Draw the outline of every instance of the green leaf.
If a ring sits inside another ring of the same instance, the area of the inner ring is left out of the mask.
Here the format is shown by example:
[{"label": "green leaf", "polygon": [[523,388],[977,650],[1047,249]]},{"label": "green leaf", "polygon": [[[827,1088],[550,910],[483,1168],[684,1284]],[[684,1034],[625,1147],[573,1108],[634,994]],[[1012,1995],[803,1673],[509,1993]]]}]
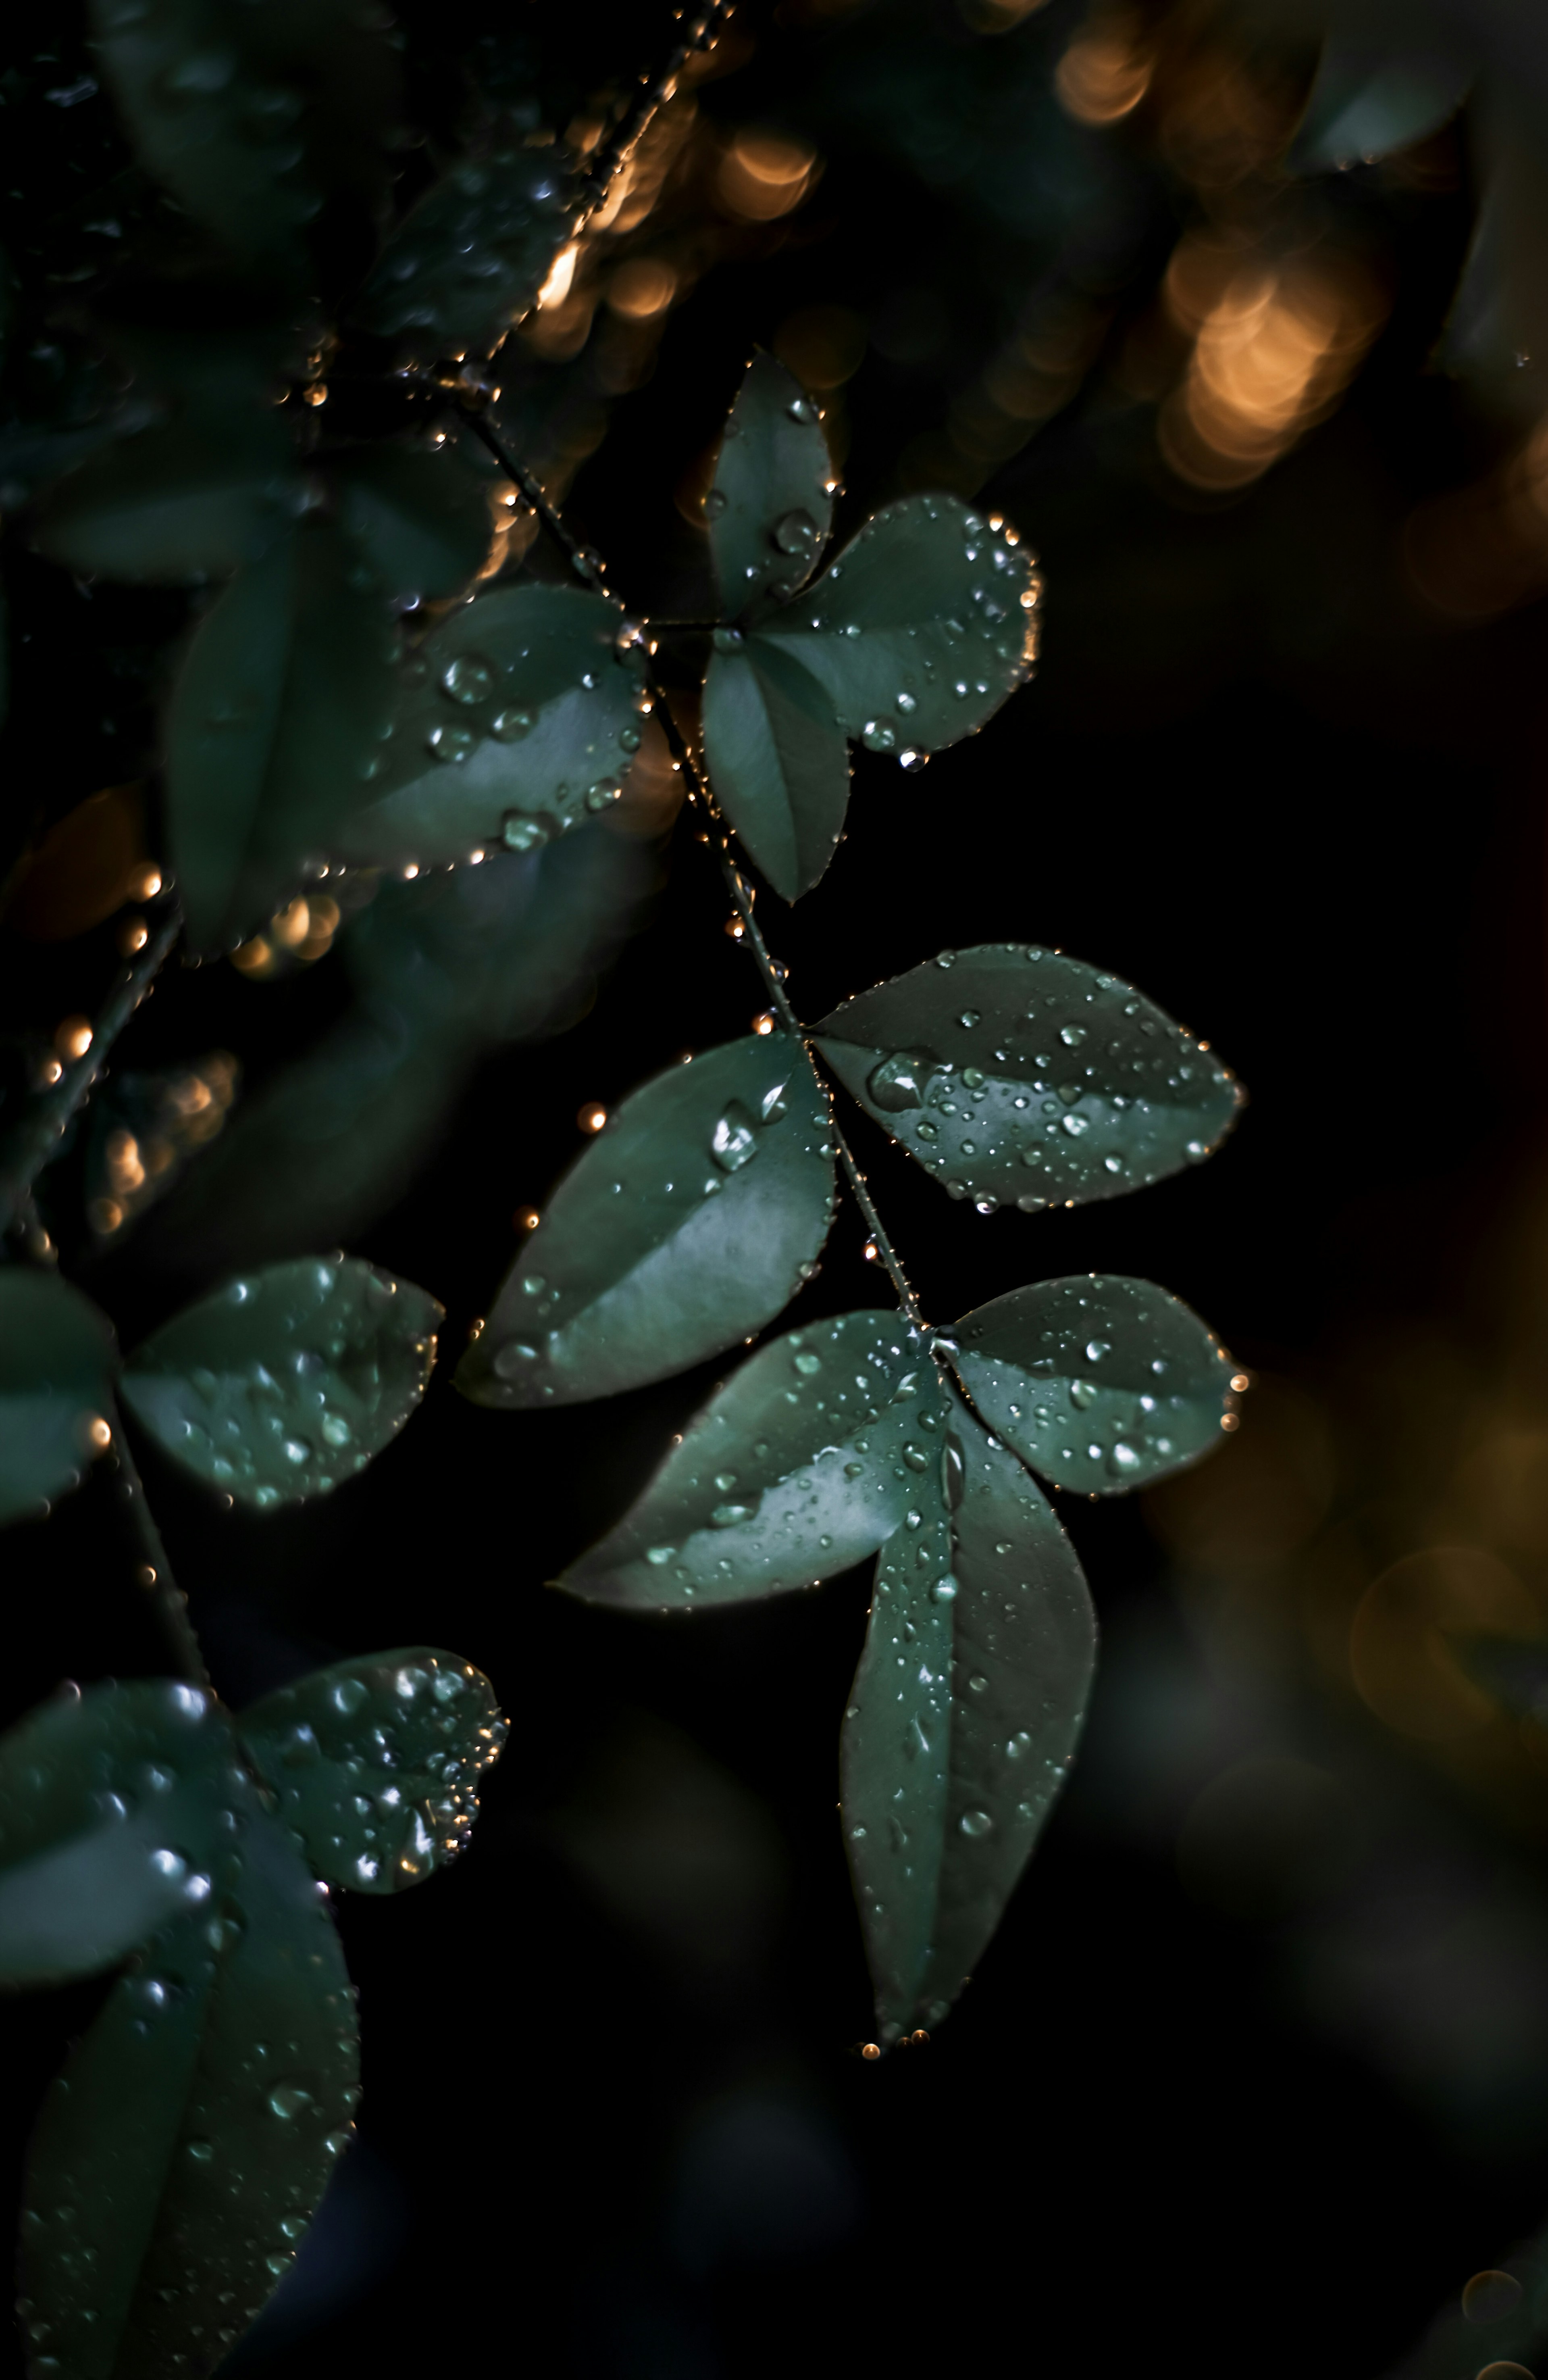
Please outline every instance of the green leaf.
[{"label": "green leaf", "polygon": [[365,330],[391,338],[429,362],[453,353],[487,354],[531,305],[568,238],[584,195],[584,186],[559,151],[520,148],[459,165],[423,195],[389,237],[352,313]]},{"label": "green leaf", "polygon": [[527,585],[478,597],[433,630],[398,673],[390,740],[375,771],[371,800],[343,822],[332,844],[347,860],[372,865],[435,864],[466,859],[471,848],[506,843],[513,850],[529,851],[611,807],[640,743],[639,712],[649,705],[630,650],[618,647],[623,613],[606,599],[579,589]]},{"label": "green leaf", "polygon": [[240,1845],[230,1850],[208,1907],[165,1931],[114,1990],[46,2095],[31,2143],[21,2229],[20,2278],[37,2372],[69,2380],[162,2380],[174,2372],[210,2373],[256,2315],[287,2269],[349,2134],[357,2093],[358,2041],[351,1988],[333,1920],[288,1829],[259,1807],[249,1787]]},{"label": "green leaf", "polygon": [[421,1646],[339,1662],[270,1694],[243,1713],[237,1725],[243,1743],[279,1800],[281,1814],[303,1841],[311,1865],[332,1884],[380,1894],[394,1892],[421,1879],[465,1848],[477,1815],[478,1779],[498,1756],[508,1731],[487,1677],[454,1655]]},{"label": "green leaf", "polygon": [[1333,35],[1326,42],[1290,158],[1293,168],[1303,173],[1371,162],[1425,139],[1450,119],[1463,103],[1476,74],[1476,61],[1457,40],[1454,31],[1426,19],[1408,0],[1401,15],[1393,15],[1387,38],[1361,41]]},{"label": "green leaf", "polygon": [[27,1271],[15,1265],[0,1269],[0,1524],[45,1513],[51,1500],[78,1486],[93,1451],[88,1431],[108,1408],[116,1357],[111,1326],[93,1304],[55,1274]]},{"label": "green leaf", "polygon": [[34,540],[42,552],[77,573],[133,581],[180,581],[235,570],[285,533],[295,516],[301,483],[288,426],[273,414],[235,411],[221,419],[198,415],[151,429],[90,458],[60,482],[42,512]]},{"label": "green leaf", "polygon": [[831,529],[835,478],[817,408],[787,369],[767,353],[758,353],[749,366],[728,419],[712,486],[704,505],[715,569],[725,614],[736,619],[769,592],[783,601],[795,593],[812,573]]},{"label": "green leaf", "polygon": [[804,1050],[787,1036],[749,1037],[674,1066],[630,1096],[563,1180],[458,1369],[457,1385],[478,1402],[514,1407],[587,1400],[671,1375],[755,1333],[784,1307],[808,1275],[831,1223],[835,1184],[828,1104]]},{"label": "green leaf", "polygon": [[757,626],[758,641],[787,653],[822,684],[847,735],[878,752],[932,752],[979,728],[1026,677],[1034,656],[1032,559],[1003,525],[998,529],[953,497],[933,495],[906,498],[873,516],[812,589]]},{"label": "green leaf", "polygon": [[916,1498],[917,1480],[937,1463],[934,1415],[939,1401],[930,1361],[917,1337],[893,1314],[861,1311],[787,1334],[753,1355],[695,1416],[645,1492],[610,1534],[569,1568],[557,1583],[585,1599],[657,1610],[745,1600],[816,1583],[857,1562],[900,1528]]},{"label": "green leaf", "polygon": [[14,1986],[85,1974],[110,1966],[170,1921],[207,1906],[244,1779],[233,1768],[230,1733],[213,1698],[188,1685],[160,1680],[67,1690],[0,1737],[0,1980]]},{"label": "green leaf", "polygon": [[846,740],[824,687],[798,662],[754,635],[740,649],[714,650],[705,683],[702,711],[705,751],[715,792],[745,849],[776,892],[792,902],[820,880],[838,844],[849,799],[850,775]]},{"label": "green leaf", "polygon": [[359,801],[389,722],[394,647],[383,595],[342,532],[327,522],[308,522],[234,578],[199,625],[173,690],[166,729],[168,828],[191,944],[200,951],[217,951],[255,931],[336,840],[343,817]]},{"label": "green leaf", "polygon": [[382,445],[347,450],[332,463],[340,518],[393,595],[445,599],[462,590],[487,559],[493,534],[484,480],[468,470],[453,443],[434,453],[420,445]]},{"label": "green leaf", "polygon": [[985,1422],[1034,1469],[1060,1488],[1093,1494],[1120,1493],[1180,1470],[1220,1443],[1222,1417],[1235,1410],[1231,1358],[1203,1322],[1182,1303],[1148,1281],[1091,1274],[1032,1284],[980,1306],[952,1327],[953,1366]]},{"label": "green leaf", "polygon": [[818,1048],[840,1079],[893,1137],[957,1196],[973,1195],[984,1208],[1011,1201],[1025,1210],[1117,1196],[1205,1159],[1230,1126],[1243,1096],[1234,1078],[1203,1045],[1129,985],[1078,961],[1034,946],[1001,944],[949,953],[844,1002],[816,1027]]},{"label": "green leaf", "polygon": [[994,1933],[1065,1774],[1080,1730],[1094,1663],[1095,1621],[1079,1562],[1046,1502],[1016,1463],[954,1398],[941,1431],[946,1459],[917,1485],[918,1528],[890,1538],[878,1563],[875,1600],[841,1741],[842,1824],[876,1988],[879,2037],[889,2043],[913,2026],[939,2023]]},{"label": "green leaf", "polygon": [[272,1266],[191,1305],[152,1333],[130,1357],[122,1378],[125,1402],[163,1448],[202,1479],[259,1510],[328,1491],[360,1470],[391,1441],[420,1399],[434,1359],[436,1329],[443,1311],[423,1290],[395,1281],[359,1259],[308,1257]]},{"label": "green leaf", "polygon": [[98,59],[140,161],[192,217],[245,261],[296,269],[302,235],[325,207],[347,206],[369,224],[386,197],[386,140],[396,115],[398,73],[386,16],[374,17],[351,0],[264,0],[263,6],[232,6],[227,0],[91,0],[89,11]]}]

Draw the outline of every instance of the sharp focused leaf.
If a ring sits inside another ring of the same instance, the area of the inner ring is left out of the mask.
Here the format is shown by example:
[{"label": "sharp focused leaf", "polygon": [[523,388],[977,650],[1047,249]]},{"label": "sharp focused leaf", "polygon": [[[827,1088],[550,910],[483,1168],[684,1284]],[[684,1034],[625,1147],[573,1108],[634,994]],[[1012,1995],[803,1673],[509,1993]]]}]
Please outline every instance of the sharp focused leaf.
[{"label": "sharp focused leaf", "polygon": [[88,1434],[91,1423],[103,1415],[111,1396],[115,1356],[111,1327],[96,1306],[56,1275],[27,1271],[13,1264],[0,1270],[0,1524],[44,1514],[50,1500],[78,1486],[93,1451]]},{"label": "sharp focused leaf", "polygon": [[809,577],[831,531],[834,474],[817,408],[790,372],[770,355],[760,353],[751,361],[729,416],[713,483],[704,502],[711,551],[725,614],[736,619],[770,590],[782,599],[793,594]]},{"label": "sharp focused leaf", "polygon": [[274,414],[238,410],[218,418],[197,416],[152,429],[91,456],[60,483],[42,511],[34,540],[43,552],[73,571],[134,581],[176,581],[233,571],[289,529],[301,485],[289,427]]},{"label": "sharp focused leaf", "polygon": [[423,1290],[393,1280],[357,1258],[302,1258],[272,1266],[187,1308],[145,1340],[126,1366],[122,1394],[135,1415],[167,1451],[207,1482],[260,1510],[327,1491],[363,1468],[393,1437],[418,1402],[434,1360],[435,1331],[443,1311]]},{"label": "sharp focused leaf", "polygon": [[851,1566],[888,1539],[916,1499],[917,1481],[937,1462],[933,1417],[939,1398],[929,1356],[900,1317],[861,1311],[791,1332],[753,1355],[695,1418],[644,1493],[610,1535],[571,1566],[558,1584],[586,1599],[658,1609],[744,1600],[811,1584]]},{"label": "sharp focused leaf", "polygon": [[1477,64],[1449,29],[1428,23],[1410,0],[1387,39],[1361,42],[1335,36],[1327,40],[1291,156],[1296,169],[1307,172],[1372,161],[1428,137],[1454,115],[1465,101]]},{"label": "sharp focused leaf", "polygon": [[714,650],[705,683],[702,713],[705,751],[715,793],[749,855],[781,897],[792,901],[820,880],[839,842],[849,798],[850,772],[846,741],[825,689],[800,663],[755,635],[740,650]]},{"label": "sharp focused leaf", "polygon": [[876,1986],[879,2036],[892,2042],[912,2026],[939,2022],[995,1931],[1066,1772],[1080,1729],[1094,1662],[1095,1621],[1079,1563],[1047,1504],[1020,1466],[953,1398],[942,1465],[917,1483],[918,1528],[891,1537],[881,1557],[865,1647],[854,1681],[841,1740],[842,1822]]},{"label": "sharp focused leaf", "polygon": [[1031,604],[1034,590],[1031,558],[1005,528],[998,529],[953,497],[909,497],[876,514],[811,589],[758,626],[758,639],[795,659],[822,684],[846,733],[877,752],[933,751],[981,727],[1026,675],[1034,653]]},{"label": "sharp focused leaf", "polygon": [[383,445],[345,452],[333,464],[340,516],[392,595],[446,598],[463,589],[488,556],[493,532],[484,482],[466,468],[453,444],[435,454],[419,445]]},{"label": "sharp focused leaf", "polygon": [[173,690],[167,726],[167,807],[172,852],[193,946],[215,951],[255,930],[334,840],[343,816],[359,800],[389,721],[394,650],[382,592],[339,530],[326,523],[308,523],[236,577],[202,618]]},{"label": "sharp focused leaf", "polygon": [[333,844],[347,859],[377,866],[464,860],[472,847],[501,844],[526,852],[611,807],[640,743],[639,711],[647,703],[631,653],[617,647],[623,613],[606,599],[579,589],[531,585],[482,596],[435,628],[399,672],[391,736],[376,771],[371,800],[344,821]]},{"label": "sharp focused leaf", "polygon": [[231,1811],[245,1780],[233,1767],[230,1734],[213,1699],[193,1687],[166,1680],[102,1684],[41,1706],[0,1739],[0,1981],[18,1985],[88,1973],[109,1966],[168,1922],[210,1904],[213,1871],[230,1840]]},{"label": "sharp focused leaf", "polygon": [[352,1889],[389,1894],[417,1881],[465,1848],[477,1813],[479,1775],[497,1759],[508,1730],[483,1674],[454,1655],[420,1646],[334,1664],[268,1696],[241,1714],[239,1734],[320,1876]]},{"label": "sharp focused leaf", "polygon": [[1151,1183],[1208,1155],[1232,1123],[1242,1095],[1233,1076],[1205,1048],[1131,987],[1079,961],[1034,946],[1000,944],[948,953],[844,1002],[817,1026],[818,1047],[841,1081],[889,1133],[946,1186],[986,1204],[1014,1203],[1024,1209],[1111,1196]]},{"label": "sharp focused leaf", "polygon": [[954,1366],[984,1420],[1031,1466],[1060,1488],[1088,1493],[1122,1493],[1185,1467],[1219,1444],[1222,1416],[1235,1408],[1230,1356],[1188,1306],[1150,1282],[1120,1277],[1084,1275],[1029,1285],[975,1310],[952,1328]]},{"label": "sharp focused leaf", "polygon": [[532,305],[569,233],[583,195],[582,183],[555,150],[522,148],[457,166],[421,198],[390,237],[352,314],[364,329],[393,338],[429,361],[454,352],[488,353]]},{"label": "sharp focused leaf", "polygon": [[165,1931],[119,1982],[46,2096],[30,2147],[20,2252],[21,2287],[34,2348],[33,2371],[69,2380],[167,2380],[168,2374],[213,2371],[284,2277],[349,2135],[357,2090],[358,2046],[352,1995],[336,1931],[292,1835],[248,1791],[245,1824],[205,1910]]},{"label": "sharp focused leaf", "polygon": [[564,1179],[458,1368],[457,1385],[478,1402],[509,1406],[574,1402],[614,1392],[677,1372],[760,1330],[794,1296],[828,1233],[836,1188],[827,1102],[803,1049],[787,1036],[749,1037],[673,1067],[629,1097]]}]

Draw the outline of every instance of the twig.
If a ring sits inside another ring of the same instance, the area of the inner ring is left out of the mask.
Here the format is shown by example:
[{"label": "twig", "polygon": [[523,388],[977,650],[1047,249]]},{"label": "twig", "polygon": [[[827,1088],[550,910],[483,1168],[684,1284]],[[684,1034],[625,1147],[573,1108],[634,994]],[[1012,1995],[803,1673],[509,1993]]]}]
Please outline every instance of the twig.
[{"label": "twig", "polygon": [[151,1597],[163,1635],[182,1676],[212,1694],[214,1691],[182,1592],[178,1589],[132,1452],[120,1412],[113,1405],[109,1417],[121,1478],[121,1488],[144,1559],[137,1575]]},{"label": "twig", "polygon": [[580,225],[604,201],[610,187],[647,128],[658,110],[674,95],[678,79],[693,54],[709,47],[715,35],[732,15],[734,0],[708,0],[661,67],[642,73],[620,119],[609,137],[599,148],[586,176],[589,199]]}]

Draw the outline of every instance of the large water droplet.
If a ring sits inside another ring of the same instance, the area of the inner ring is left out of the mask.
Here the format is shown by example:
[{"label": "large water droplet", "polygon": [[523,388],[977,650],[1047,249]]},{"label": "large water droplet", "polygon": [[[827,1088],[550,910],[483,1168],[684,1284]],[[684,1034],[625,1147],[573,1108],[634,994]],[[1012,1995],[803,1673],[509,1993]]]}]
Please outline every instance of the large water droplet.
[{"label": "large water droplet", "polygon": [[437,760],[446,763],[460,763],[466,761],[474,748],[476,739],[471,730],[460,725],[433,727],[426,738],[427,747]]},{"label": "large water droplet", "polygon": [[803,560],[809,558],[816,551],[820,535],[817,524],[804,509],[795,509],[783,516],[776,522],[773,531],[774,541],[781,552]]},{"label": "large water droplet", "polygon": [[741,1101],[733,1098],[727,1101],[725,1109],[714,1126],[711,1140],[711,1151],[715,1163],[728,1173],[737,1172],[757,1154],[757,1147],[755,1119]]},{"label": "large water droplet", "polygon": [[889,718],[882,716],[867,720],[865,723],[862,735],[862,742],[867,749],[878,753],[890,753],[896,749],[898,737],[895,722]]},{"label": "large water droplet", "polygon": [[490,722],[490,733],[499,741],[507,744],[522,740],[530,733],[535,723],[532,713],[519,707],[501,709]]},{"label": "large water droplet", "polygon": [[972,1840],[980,1840],[992,1832],[994,1821],[990,1815],[981,1810],[970,1810],[962,1815],[959,1822],[961,1833]]},{"label": "large water droplet", "polygon": [[550,839],[550,831],[543,821],[513,810],[505,816],[502,824],[502,841],[507,848],[519,853],[526,853],[543,846]]},{"label": "large water droplet", "polygon": [[283,2119],[293,2119],[312,2105],[313,2094],[295,2082],[285,2081],[276,2084],[267,2093],[266,2104],[271,2113]]},{"label": "large water droplet", "polygon": [[490,663],[476,653],[464,653],[451,661],[441,674],[441,686],[447,698],[466,705],[477,705],[491,693],[495,681],[495,674]]},{"label": "large water droplet", "polygon": [[889,1113],[906,1111],[923,1105],[924,1087],[932,1071],[930,1062],[907,1051],[893,1053],[873,1069],[867,1080],[866,1090],[876,1106]]}]

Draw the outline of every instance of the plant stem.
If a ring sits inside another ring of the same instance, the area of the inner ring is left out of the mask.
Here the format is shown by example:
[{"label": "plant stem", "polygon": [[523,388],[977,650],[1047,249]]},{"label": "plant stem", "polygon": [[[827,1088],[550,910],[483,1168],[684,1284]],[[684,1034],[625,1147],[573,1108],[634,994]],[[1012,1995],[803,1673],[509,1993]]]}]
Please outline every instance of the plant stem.
[{"label": "plant stem", "polygon": [[187,1615],[186,1600],[175,1581],[137,1466],[120,1411],[110,1406],[109,1420],[121,1476],[121,1488],[144,1559],[138,1576],[151,1597],[164,1640],[182,1676],[210,1694],[215,1692],[195,1632]]},{"label": "plant stem", "polygon": [[35,1179],[54,1155],[70,1122],[89,1096],[121,1030],[150,990],[181,929],[181,909],[174,903],[130,965],[115,979],[94,1023],[87,1052],[65,1066],[58,1082],[29,1097],[10,1130],[0,1137],[0,1233],[11,1229],[26,1209]]},{"label": "plant stem", "polygon": [[[678,79],[694,52],[709,48],[714,36],[732,16],[735,0],[709,0],[660,68],[642,73],[621,118],[607,140],[599,148],[586,176],[590,194],[587,216],[602,203],[616,175],[622,169],[659,108],[674,96]],[[685,10],[673,12],[681,18]]]}]

